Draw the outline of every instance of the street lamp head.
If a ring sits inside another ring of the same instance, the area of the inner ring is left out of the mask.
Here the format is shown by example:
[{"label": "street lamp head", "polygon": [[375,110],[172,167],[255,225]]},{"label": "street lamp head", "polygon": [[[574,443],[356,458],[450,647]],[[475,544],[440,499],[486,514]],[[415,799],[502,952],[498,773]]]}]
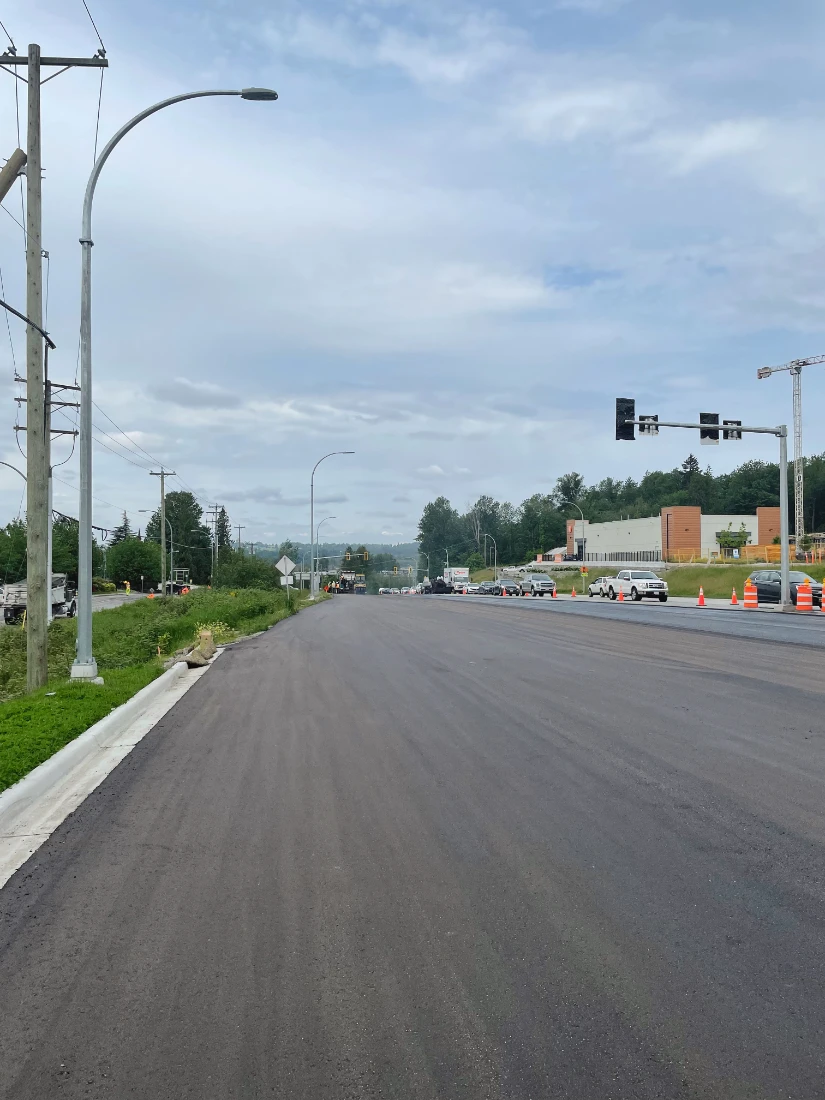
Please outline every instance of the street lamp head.
[{"label": "street lamp head", "polygon": [[278,93],[273,90],[265,88],[257,88],[253,87],[244,89],[239,93],[242,99],[253,101],[274,101],[278,99]]}]

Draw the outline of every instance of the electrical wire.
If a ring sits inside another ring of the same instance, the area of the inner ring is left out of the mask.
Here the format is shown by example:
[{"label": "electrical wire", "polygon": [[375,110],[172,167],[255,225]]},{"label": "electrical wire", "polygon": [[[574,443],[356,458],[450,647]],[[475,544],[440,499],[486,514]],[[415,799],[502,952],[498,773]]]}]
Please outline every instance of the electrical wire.
[{"label": "electrical wire", "polygon": [[[3,310],[5,316],[12,359],[13,367],[16,375],[16,360],[13,340],[11,332],[8,310]],[[2,266],[0,266],[0,289],[2,292],[3,299],[6,300],[6,294],[3,281]]]},{"label": "electrical wire", "polygon": [[[28,248],[27,235],[25,224],[26,219],[23,180],[23,175],[19,176],[20,189],[21,211],[21,223],[19,223],[23,232],[24,250]],[[16,127],[18,148],[21,148],[20,111],[18,83],[16,80],[14,87],[15,93]]]},{"label": "electrical wire", "polygon": [[106,70],[101,67],[100,74],[99,92],[97,108],[97,113],[95,129],[94,149],[93,156],[93,166],[97,159],[97,154],[99,135],[100,121],[102,98],[104,75]]},{"label": "electrical wire", "polygon": [[16,52],[16,47],[14,42],[11,36],[1,21],[0,24],[0,28],[5,34],[8,39],[13,51]]},{"label": "electrical wire", "polygon": [[163,467],[163,463],[130,437],[97,403],[93,401],[93,405],[109,422],[120,434],[126,438],[133,447],[140,451],[154,464]]},{"label": "electrical wire", "polygon": [[97,37],[104,55],[106,53],[104,44],[86,1],[87,0],[82,0],[83,5]]},{"label": "electrical wire", "polygon": [[25,232],[25,226],[4,206],[0,202],[0,206],[4,211],[15,223],[19,227]]}]

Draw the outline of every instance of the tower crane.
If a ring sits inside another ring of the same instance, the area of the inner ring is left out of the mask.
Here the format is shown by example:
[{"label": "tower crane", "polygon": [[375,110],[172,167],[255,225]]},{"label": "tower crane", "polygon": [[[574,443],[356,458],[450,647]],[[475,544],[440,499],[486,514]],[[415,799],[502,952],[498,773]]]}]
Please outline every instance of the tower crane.
[{"label": "tower crane", "polygon": [[801,377],[802,367],[825,363],[825,354],[792,361],[778,366],[760,368],[757,372],[758,379],[764,379],[777,372],[790,371],[793,383],[794,468],[795,537],[797,550],[799,550],[804,533],[804,516],[802,430]]}]

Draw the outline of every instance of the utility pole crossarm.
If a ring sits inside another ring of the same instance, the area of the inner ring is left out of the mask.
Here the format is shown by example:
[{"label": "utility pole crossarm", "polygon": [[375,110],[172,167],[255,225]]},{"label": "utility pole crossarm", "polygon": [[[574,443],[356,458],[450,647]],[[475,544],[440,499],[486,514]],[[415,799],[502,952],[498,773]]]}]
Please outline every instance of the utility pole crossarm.
[{"label": "utility pole crossarm", "polygon": [[[54,57],[46,56],[39,58],[39,67],[56,67],[60,68],[75,67],[89,67],[106,68],[109,64],[108,60],[99,53],[91,57]],[[29,59],[27,55],[20,55],[5,53],[0,56],[0,65],[29,66]]]}]

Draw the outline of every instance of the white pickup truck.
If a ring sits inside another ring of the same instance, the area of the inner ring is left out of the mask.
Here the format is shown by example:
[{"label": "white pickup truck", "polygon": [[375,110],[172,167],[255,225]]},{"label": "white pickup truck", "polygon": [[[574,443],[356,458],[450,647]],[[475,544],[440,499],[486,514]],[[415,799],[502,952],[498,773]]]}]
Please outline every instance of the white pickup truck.
[{"label": "white pickup truck", "polygon": [[666,602],[668,597],[668,584],[650,570],[627,569],[621,571],[614,577],[608,578],[602,582],[611,600],[616,600],[621,592],[625,598],[629,598],[635,601],[640,601],[645,598],[656,598],[661,602]]}]

